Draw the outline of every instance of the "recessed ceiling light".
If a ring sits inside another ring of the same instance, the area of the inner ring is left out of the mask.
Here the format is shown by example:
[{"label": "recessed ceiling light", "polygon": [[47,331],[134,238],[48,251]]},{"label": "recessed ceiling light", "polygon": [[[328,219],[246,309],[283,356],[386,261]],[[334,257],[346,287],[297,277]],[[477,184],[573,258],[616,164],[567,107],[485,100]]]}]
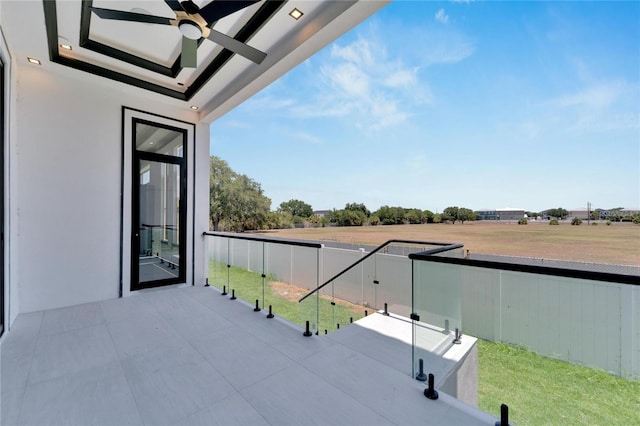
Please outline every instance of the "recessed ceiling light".
[{"label": "recessed ceiling light", "polygon": [[149,145],[153,145],[156,143],[153,141],[149,141]]},{"label": "recessed ceiling light", "polygon": [[35,64],[37,65],[41,65],[41,61],[37,59],[29,57],[27,58],[29,63]]},{"label": "recessed ceiling light", "polygon": [[72,50],[72,46],[68,44],[61,43],[59,46],[60,46],[60,48],[71,51]]},{"label": "recessed ceiling light", "polygon": [[296,20],[300,19],[303,15],[303,12],[296,8],[294,8],[290,13],[289,11],[289,15]]},{"label": "recessed ceiling light", "polygon": [[190,106],[190,107],[193,111],[194,109],[194,111],[199,109],[199,107],[194,105]]}]

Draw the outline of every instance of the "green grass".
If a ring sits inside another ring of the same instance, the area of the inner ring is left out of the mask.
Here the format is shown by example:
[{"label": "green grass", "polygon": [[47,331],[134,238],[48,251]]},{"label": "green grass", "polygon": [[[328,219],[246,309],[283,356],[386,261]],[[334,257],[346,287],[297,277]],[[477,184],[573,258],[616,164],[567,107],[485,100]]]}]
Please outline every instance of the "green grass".
[{"label": "green grass", "polygon": [[[278,293],[275,288],[276,280],[273,276],[265,276],[265,283],[263,287],[261,274],[234,267],[230,267],[227,281],[227,266],[223,263],[209,261],[209,283],[221,289],[226,284],[229,294],[233,288],[237,297],[253,304],[258,300],[259,306],[265,310],[272,304],[274,314],[304,327],[306,319],[312,323],[319,308],[319,318],[318,329],[322,334],[325,329],[329,332],[336,330],[338,324],[343,327],[350,323],[351,319],[355,321],[363,317],[365,308],[335,299],[335,305],[331,304],[332,300],[324,296],[318,298],[312,296],[300,304],[297,300],[309,291],[284,284],[288,290],[292,290],[286,296]],[[282,286],[282,282],[277,284]]]},{"label": "green grass", "polygon": [[479,357],[478,376],[479,407],[499,418],[501,403],[509,405],[509,423],[520,425],[551,425],[555,424],[572,425],[640,425],[640,381],[629,380],[611,375],[605,372],[543,357],[526,350],[509,345],[478,340]]}]

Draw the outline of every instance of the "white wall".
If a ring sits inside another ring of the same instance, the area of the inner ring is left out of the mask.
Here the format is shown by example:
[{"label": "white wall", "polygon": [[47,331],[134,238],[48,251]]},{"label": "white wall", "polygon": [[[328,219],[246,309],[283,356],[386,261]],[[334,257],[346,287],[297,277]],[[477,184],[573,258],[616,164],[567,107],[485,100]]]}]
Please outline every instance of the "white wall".
[{"label": "white wall", "polygon": [[[11,242],[11,263],[14,274],[11,279],[13,314],[52,308],[118,297],[120,282],[120,204],[122,147],[122,105],[195,123],[195,114],[140,97],[140,91],[67,69],[60,75],[47,71],[58,65],[48,64],[42,67],[24,65],[18,71],[12,106],[11,146],[15,149],[12,165],[16,187],[12,192],[11,213],[16,219],[12,226],[17,238]],[[200,153],[208,149],[208,126],[205,132],[198,128],[198,144]],[[198,223],[198,233],[207,230],[207,224]],[[208,165],[208,151],[200,162]],[[198,164],[200,177],[205,166]],[[200,184],[199,194],[204,193]],[[200,212],[197,219],[202,222]]]},{"label": "white wall", "polygon": [[[10,200],[9,196],[10,192],[9,186],[11,182],[10,177],[10,158],[11,154],[9,136],[9,130],[11,126],[11,118],[9,114],[10,108],[11,80],[11,71],[12,63],[10,54],[1,27],[0,29],[0,58],[4,66],[4,86],[5,90],[4,103],[4,134],[0,136],[3,137],[6,142],[4,146],[4,162],[3,166],[5,187],[4,194],[4,203],[5,213],[4,217],[5,241],[5,250],[4,257],[0,262],[3,262],[5,282],[3,298],[2,299],[5,305],[3,322],[6,331],[7,326],[11,321],[10,317],[11,311],[9,308],[10,292],[10,288],[9,284],[11,273],[9,261],[9,243],[11,240],[9,207],[10,205]],[[2,15],[2,8],[0,4],[0,18]]]}]

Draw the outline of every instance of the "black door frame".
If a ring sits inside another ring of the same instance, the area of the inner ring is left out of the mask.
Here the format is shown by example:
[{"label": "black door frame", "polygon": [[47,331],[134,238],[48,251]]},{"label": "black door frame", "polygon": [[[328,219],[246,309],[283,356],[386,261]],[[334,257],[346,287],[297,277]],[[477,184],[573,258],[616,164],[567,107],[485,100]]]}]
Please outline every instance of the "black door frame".
[{"label": "black door frame", "polygon": [[[131,213],[131,273],[130,290],[133,291],[142,289],[186,282],[187,209],[188,159],[188,146],[187,130],[135,117],[132,121],[132,169],[131,192],[132,196]],[[178,277],[139,283],[139,277],[140,211],[140,162],[145,160],[162,163],[178,165],[180,170],[180,190],[179,213],[179,258]],[[143,124],[181,133],[183,138],[183,148],[182,157],[178,157],[136,150],[136,124]]]},{"label": "black door frame", "polygon": [[4,63],[0,57],[0,129],[2,141],[0,149],[0,173],[2,177],[2,184],[0,188],[0,337],[4,333],[5,325],[5,215],[5,171],[4,162],[5,158],[4,151],[6,146],[5,135],[5,83],[4,76],[5,74]]}]

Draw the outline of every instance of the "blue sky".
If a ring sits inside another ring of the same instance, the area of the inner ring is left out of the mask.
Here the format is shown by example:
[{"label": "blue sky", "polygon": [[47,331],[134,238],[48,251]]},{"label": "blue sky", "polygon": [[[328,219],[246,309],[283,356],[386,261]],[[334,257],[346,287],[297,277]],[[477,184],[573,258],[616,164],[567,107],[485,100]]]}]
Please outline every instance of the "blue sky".
[{"label": "blue sky", "polygon": [[465,2],[395,1],[211,125],[211,153],[227,161],[231,168],[259,182],[275,210],[281,202],[300,198],[317,210],[339,208],[350,202],[363,203],[372,211],[384,205],[440,211],[451,204],[475,209],[517,207],[537,211],[552,207],[579,208],[590,202],[594,208],[640,207],[640,2]]}]

